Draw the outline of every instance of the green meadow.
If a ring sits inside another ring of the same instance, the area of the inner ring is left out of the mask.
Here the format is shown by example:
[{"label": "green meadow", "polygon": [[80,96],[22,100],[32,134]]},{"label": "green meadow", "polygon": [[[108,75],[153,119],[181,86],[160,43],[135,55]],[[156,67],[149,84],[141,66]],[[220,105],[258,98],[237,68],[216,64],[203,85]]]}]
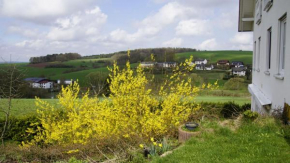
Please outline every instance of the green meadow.
[{"label": "green meadow", "polygon": [[215,63],[219,60],[239,61],[241,61],[245,63],[246,64],[251,64],[252,62],[252,51],[197,51],[193,52],[177,53],[175,56],[177,61],[181,61],[185,59],[183,58],[187,58],[192,55],[195,58],[193,59],[201,58],[209,60],[210,63]]}]

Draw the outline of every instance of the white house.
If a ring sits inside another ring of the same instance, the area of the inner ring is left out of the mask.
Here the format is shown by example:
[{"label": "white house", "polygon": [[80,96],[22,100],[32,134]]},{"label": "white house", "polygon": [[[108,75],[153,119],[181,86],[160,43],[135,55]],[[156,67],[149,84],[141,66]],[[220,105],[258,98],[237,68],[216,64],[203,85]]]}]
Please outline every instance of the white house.
[{"label": "white house", "polygon": [[196,70],[209,70],[209,71],[213,69],[215,67],[211,64],[206,64],[208,65],[202,64],[196,64],[195,67]]},{"label": "white house", "polygon": [[206,59],[197,59],[193,61],[195,62],[193,63],[198,64],[204,64],[204,65],[208,63],[208,60]]},{"label": "white house", "polygon": [[153,66],[157,63],[155,62],[141,62],[140,65],[142,68],[146,68],[155,67]]},{"label": "white house", "polygon": [[158,68],[159,67],[168,68],[176,67],[177,65],[177,63],[175,62],[161,62],[157,63]]},{"label": "white house", "polygon": [[284,107],[285,103],[290,104],[290,26],[286,23],[289,21],[290,13],[290,0],[239,0],[239,31],[242,32],[253,31],[253,72],[252,83],[247,87],[252,96],[252,111],[256,111],[263,114],[270,113],[275,109],[281,109]]},{"label": "white house", "polygon": [[232,69],[232,74],[234,75],[241,76],[245,76],[246,74],[246,70],[243,68],[235,67],[233,68]]},{"label": "white house", "polygon": [[[69,79],[65,79],[67,80],[63,80],[63,84],[68,85],[72,84],[75,80]],[[57,80],[57,84],[61,84],[62,81],[61,80]]]},{"label": "white house", "polygon": [[238,68],[239,67],[243,67],[244,65],[244,63],[240,61],[232,61],[231,64],[232,66]]},{"label": "white house", "polygon": [[205,70],[211,70],[215,67],[211,64],[209,65],[205,65]]},{"label": "white house", "polygon": [[38,88],[49,89],[53,88],[53,81],[50,80],[45,78],[25,78],[27,79],[23,79],[27,82],[29,82],[31,87],[34,88]]}]

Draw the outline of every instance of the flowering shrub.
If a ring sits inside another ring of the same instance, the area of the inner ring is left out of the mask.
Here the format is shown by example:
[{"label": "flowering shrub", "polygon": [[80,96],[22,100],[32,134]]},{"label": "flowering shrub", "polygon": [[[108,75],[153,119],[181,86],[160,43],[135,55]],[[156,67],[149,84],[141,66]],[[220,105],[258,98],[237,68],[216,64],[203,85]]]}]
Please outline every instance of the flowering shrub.
[{"label": "flowering shrub", "polygon": [[[65,145],[77,143],[85,144],[92,140],[96,141],[100,141],[114,137],[114,140],[136,136],[149,141],[150,137],[162,137],[178,127],[181,122],[187,120],[188,116],[200,108],[200,106],[195,104],[193,100],[201,88],[195,86],[191,80],[187,75],[194,67],[190,65],[192,57],[184,63],[176,67],[172,76],[160,88],[158,95],[153,95],[151,89],[146,89],[151,80],[148,79],[140,66],[136,70],[136,72],[131,69],[129,61],[124,69],[120,70],[116,63],[112,67],[109,81],[111,94],[108,98],[101,100],[95,97],[89,99],[88,92],[84,94],[81,99],[77,98],[80,90],[79,85],[75,83],[66,88],[62,88],[62,93],[58,96],[59,102],[58,108],[44,101],[37,99],[36,105],[39,107],[38,112],[41,123],[43,127],[35,130],[29,129],[28,132],[37,134],[31,143],[37,143]],[[213,85],[205,87],[211,89]]]}]

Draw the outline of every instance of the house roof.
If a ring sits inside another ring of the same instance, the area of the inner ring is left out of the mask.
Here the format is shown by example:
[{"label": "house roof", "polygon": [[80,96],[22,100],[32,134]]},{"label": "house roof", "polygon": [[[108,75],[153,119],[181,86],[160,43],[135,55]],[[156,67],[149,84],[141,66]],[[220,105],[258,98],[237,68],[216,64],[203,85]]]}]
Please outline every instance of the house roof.
[{"label": "house roof", "polygon": [[38,78],[34,77],[36,78],[25,78],[24,81],[31,82],[38,83],[44,80],[49,80],[45,78]]},{"label": "house roof", "polygon": [[229,60],[218,60],[218,63],[229,63]]},{"label": "house roof", "polygon": [[232,63],[230,64],[235,65],[244,65],[244,63],[240,61],[232,61]]},{"label": "house roof", "polygon": [[247,71],[243,68],[232,68],[233,71],[242,72],[243,71]]},{"label": "house roof", "polygon": [[155,62],[141,62],[141,64],[155,64]]},{"label": "house roof", "polygon": [[241,32],[253,31],[254,24],[254,20],[255,4],[255,0],[239,0],[239,16],[238,31]]}]

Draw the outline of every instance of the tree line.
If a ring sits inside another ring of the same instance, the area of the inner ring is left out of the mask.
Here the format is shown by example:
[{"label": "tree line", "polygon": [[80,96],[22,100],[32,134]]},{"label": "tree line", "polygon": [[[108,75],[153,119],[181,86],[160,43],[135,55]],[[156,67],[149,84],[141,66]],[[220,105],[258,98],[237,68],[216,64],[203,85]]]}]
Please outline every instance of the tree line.
[{"label": "tree line", "polygon": [[121,65],[126,63],[126,61],[130,60],[131,63],[134,63],[147,61],[151,61],[151,57],[150,59],[151,54],[153,54],[156,62],[171,62],[175,61],[175,55],[176,53],[191,52],[196,51],[196,49],[186,48],[149,48],[145,49],[138,49],[130,51],[130,57],[128,57],[127,52],[128,51],[121,51],[116,53],[112,56],[113,60],[117,61],[117,63]]},{"label": "tree line", "polygon": [[32,64],[48,62],[53,62],[58,61],[63,62],[65,61],[79,59],[83,57],[80,54],[76,53],[61,53],[59,54],[49,54],[45,56],[35,57],[31,57],[29,61]]}]

